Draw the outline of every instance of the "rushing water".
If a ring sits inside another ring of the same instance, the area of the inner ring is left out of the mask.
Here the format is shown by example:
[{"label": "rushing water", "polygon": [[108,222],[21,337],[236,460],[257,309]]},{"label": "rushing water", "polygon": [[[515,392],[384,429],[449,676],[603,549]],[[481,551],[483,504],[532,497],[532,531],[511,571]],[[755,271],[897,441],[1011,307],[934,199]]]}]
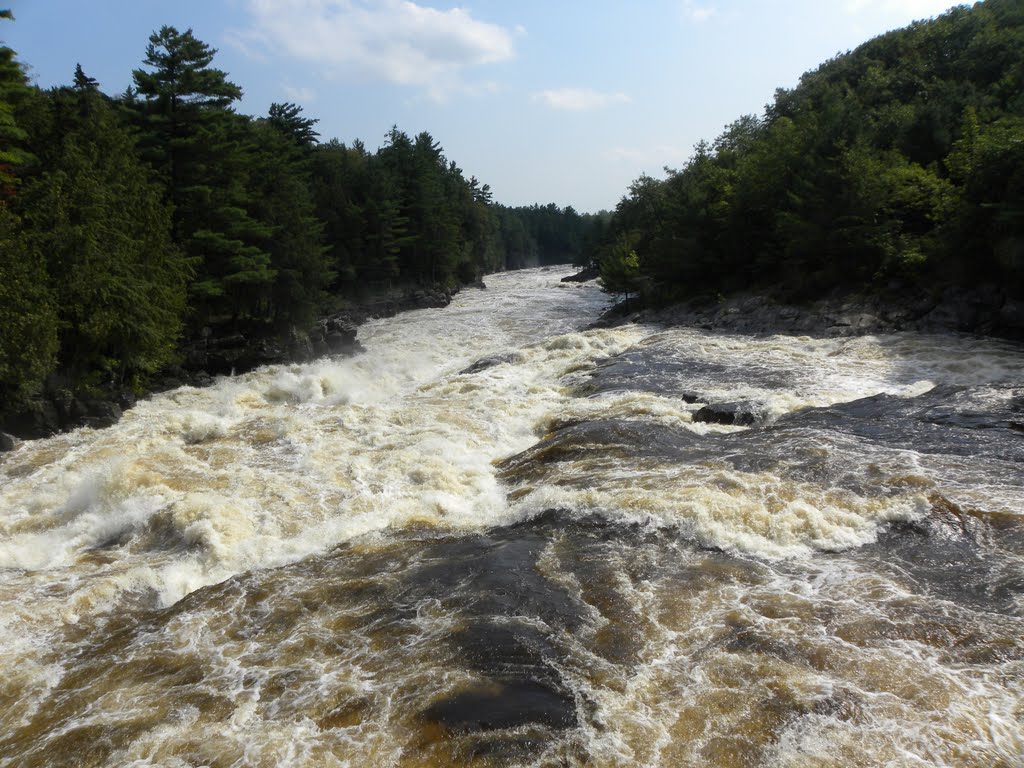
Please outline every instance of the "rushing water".
[{"label": "rushing water", "polygon": [[[1024,766],[1024,349],[999,341],[906,335],[844,339],[742,336],[640,326],[584,331],[606,303],[594,287],[558,283],[564,272],[539,270],[488,277],[489,290],[462,292],[451,306],[373,322],[359,331],[367,352],[359,357],[268,369],[150,398],[107,431],[84,430],[21,446],[0,460],[0,766],[881,766]],[[693,420],[704,403],[749,402],[753,426],[718,426]]]}]

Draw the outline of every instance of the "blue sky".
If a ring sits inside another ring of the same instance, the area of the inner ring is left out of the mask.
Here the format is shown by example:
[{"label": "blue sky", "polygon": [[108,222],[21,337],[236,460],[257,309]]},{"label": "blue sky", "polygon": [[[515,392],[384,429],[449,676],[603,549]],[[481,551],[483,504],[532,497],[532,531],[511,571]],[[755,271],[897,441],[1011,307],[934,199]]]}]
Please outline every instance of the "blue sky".
[{"label": "blue sky", "polygon": [[428,130],[465,172],[491,185],[496,201],[512,205],[554,202],[584,211],[613,208],[632,180],[644,172],[660,177],[664,166],[681,167],[699,139],[712,139],[737,116],[761,112],[778,87],[793,87],[802,73],[880,33],[942,12],[955,4],[947,0],[467,0],[462,4],[425,0],[103,0],[0,0],[18,19],[0,26],[0,38],[17,52],[35,82],[44,87],[69,83],[77,62],[112,95],[131,85],[131,70],[141,66],[149,34],[165,23],[186,29],[219,50],[214,63],[245,91],[240,112],[262,116],[272,102],[293,101],[316,119],[322,138],[362,139],[371,150],[379,147],[392,124],[411,134]]}]

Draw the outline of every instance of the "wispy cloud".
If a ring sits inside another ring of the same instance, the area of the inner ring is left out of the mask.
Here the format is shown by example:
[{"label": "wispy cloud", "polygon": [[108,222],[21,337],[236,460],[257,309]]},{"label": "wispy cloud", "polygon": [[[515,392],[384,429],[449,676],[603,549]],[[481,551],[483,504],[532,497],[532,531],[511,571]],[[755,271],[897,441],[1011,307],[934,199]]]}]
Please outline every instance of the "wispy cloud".
[{"label": "wispy cloud", "polygon": [[659,166],[663,167],[684,161],[690,156],[691,151],[671,145],[660,145],[651,147],[640,148],[630,147],[615,147],[606,151],[606,157],[615,160],[624,161],[636,166],[649,167]]},{"label": "wispy cloud", "polygon": [[625,93],[608,93],[586,88],[560,88],[546,90],[533,94],[533,100],[542,102],[552,109],[571,111],[584,111],[600,109],[619,104],[629,103],[632,99]]},{"label": "wispy cloud", "polygon": [[942,13],[958,3],[947,0],[846,0],[844,6],[847,13],[854,15],[869,11],[880,11],[915,18],[931,17]]},{"label": "wispy cloud", "polygon": [[684,17],[690,21],[698,23],[704,22],[711,18],[718,11],[714,6],[701,4],[693,0],[683,0],[682,5],[682,10]]},{"label": "wispy cloud", "polygon": [[419,88],[437,100],[467,87],[461,77],[464,71],[474,67],[508,60],[514,57],[513,35],[519,32],[473,18],[469,11],[459,8],[441,10],[407,0],[248,0],[247,6],[251,19],[248,27],[233,34],[231,43],[251,54],[264,50],[314,64],[328,77],[386,82]]},{"label": "wispy cloud", "polygon": [[282,89],[290,101],[301,104],[307,104],[317,99],[317,91],[308,87],[298,87],[286,83],[282,85]]}]

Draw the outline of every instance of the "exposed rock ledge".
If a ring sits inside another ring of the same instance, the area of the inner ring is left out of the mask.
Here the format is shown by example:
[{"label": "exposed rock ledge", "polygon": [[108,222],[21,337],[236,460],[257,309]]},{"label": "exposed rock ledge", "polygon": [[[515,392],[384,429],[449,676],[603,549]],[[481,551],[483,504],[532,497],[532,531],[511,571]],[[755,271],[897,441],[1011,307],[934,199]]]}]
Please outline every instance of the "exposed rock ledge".
[{"label": "exposed rock ledge", "polygon": [[961,332],[1024,340],[1024,301],[1008,298],[994,285],[968,289],[950,288],[936,296],[913,296],[901,301],[887,300],[876,297],[832,297],[801,305],[786,304],[764,295],[739,295],[716,302],[688,302],[661,309],[637,309],[631,305],[616,305],[596,322],[595,327],[606,327],[635,322],[693,326],[705,329],[754,334],[780,333],[816,336],[850,336],[900,331],[937,332]]},{"label": "exposed rock ledge", "polygon": [[562,278],[560,282],[574,283],[582,283],[597,279],[600,275],[599,268],[595,265],[591,265],[583,268],[580,272]]}]

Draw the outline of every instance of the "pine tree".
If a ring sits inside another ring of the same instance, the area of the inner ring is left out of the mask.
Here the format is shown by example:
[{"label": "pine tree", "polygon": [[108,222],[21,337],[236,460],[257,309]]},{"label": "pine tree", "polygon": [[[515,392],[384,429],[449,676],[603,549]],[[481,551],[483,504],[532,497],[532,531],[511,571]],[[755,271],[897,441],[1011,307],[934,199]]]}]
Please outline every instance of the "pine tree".
[{"label": "pine tree", "polygon": [[270,257],[263,246],[271,234],[271,226],[252,217],[253,196],[247,186],[255,148],[250,121],[231,112],[230,105],[241,97],[241,88],[227,80],[227,74],[210,66],[217,51],[194,37],[191,30],[181,33],[173,27],[165,26],[151,36],[144,61],[152,70],[136,69],[133,76],[142,102],[145,154],[164,177],[174,209],[174,238],[196,264],[196,278],[189,287],[197,324],[222,315],[261,317],[268,308],[270,288],[275,276]]},{"label": "pine tree", "polygon": [[[19,168],[29,162],[32,158],[25,148],[27,134],[16,118],[16,112],[19,106],[29,95],[30,91],[24,71],[15,58],[15,52],[7,46],[0,45],[0,200],[13,194],[17,183]],[[0,10],[0,19],[13,20],[13,14],[8,10]]]},{"label": "pine tree", "polygon": [[92,87],[59,90],[52,92],[52,126],[38,140],[49,145],[46,164],[39,175],[26,183],[19,202],[27,228],[26,236],[32,251],[44,254],[60,317],[60,366],[82,384],[121,383],[145,376],[168,362],[174,351],[184,310],[185,285],[190,273],[188,263],[170,241],[170,212],[150,171],[138,157],[133,138],[120,123],[114,108]]}]

